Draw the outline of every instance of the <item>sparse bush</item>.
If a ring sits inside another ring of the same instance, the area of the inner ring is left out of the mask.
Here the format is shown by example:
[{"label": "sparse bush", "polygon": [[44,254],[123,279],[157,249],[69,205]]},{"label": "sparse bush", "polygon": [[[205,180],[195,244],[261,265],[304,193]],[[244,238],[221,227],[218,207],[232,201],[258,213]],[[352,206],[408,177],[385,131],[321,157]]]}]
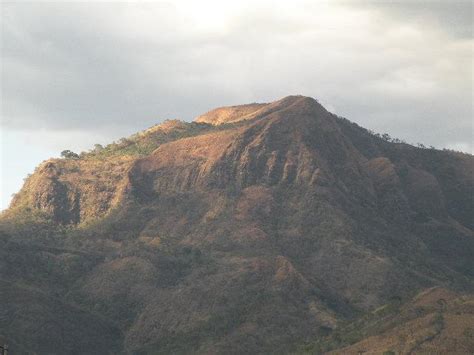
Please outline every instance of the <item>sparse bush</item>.
[{"label": "sparse bush", "polygon": [[468,327],[464,329],[463,334],[465,337],[470,339],[474,338],[474,328],[473,328]]}]

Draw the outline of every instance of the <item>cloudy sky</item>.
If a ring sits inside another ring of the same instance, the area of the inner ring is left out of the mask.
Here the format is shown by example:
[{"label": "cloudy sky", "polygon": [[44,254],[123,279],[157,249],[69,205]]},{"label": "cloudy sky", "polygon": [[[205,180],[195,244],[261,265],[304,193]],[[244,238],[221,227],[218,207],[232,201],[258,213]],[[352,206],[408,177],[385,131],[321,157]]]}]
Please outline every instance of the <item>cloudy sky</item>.
[{"label": "cloudy sky", "polygon": [[65,149],[80,151],[91,148],[94,143],[107,143],[170,118],[188,120],[217,106],[254,102],[269,102],[293,93],[315,97],[331,111],[378,132],[385,132],[408,141],[472,152],[473,144],[472,100],[473,34],[471,1],[268,1],[173,1],[158,2],[40,2],[2,1],[1,10],[1,208],[6,208],[12,193],[18,191],[26,174],[31,173],[37,164]]}]

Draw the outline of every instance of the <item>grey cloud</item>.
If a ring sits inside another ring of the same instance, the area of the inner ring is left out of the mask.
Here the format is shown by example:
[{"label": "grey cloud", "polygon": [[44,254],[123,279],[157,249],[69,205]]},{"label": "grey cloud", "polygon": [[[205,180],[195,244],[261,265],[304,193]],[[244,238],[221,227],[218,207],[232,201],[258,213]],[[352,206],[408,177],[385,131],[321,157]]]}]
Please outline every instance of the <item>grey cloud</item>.
[{"label": "grey cloud", "polygon": [[[243,7],[231,15],[223,28],[201,30],[180,13],[172,4],[70,3],[15,4],[3,5],[2,68],[3,126],[12,129],[44,128],[49,130],[106,131],[112,135],[141,129],[167,118],[189,119],[216,106],[277,99],[288,94],[303,94],[315,97],[333,107],[335,112],[368,127],[410,140],[419,140],[439,146],[469,141],[472,111],[471,98],[472,55],[464,34],[467,23],[466,16],[455,5],[445,17],[456,19],[464,30],[436,17],[446,8],[440,5],[408,5],[404,3],[358,3],[370,13],[384,14],[386,21],[367,19],[365,13],[359,14],[354,4],[320,8],[303,1],[296,10],[267,6],[263,8]],[[439,20],[450,34],[445,38],[432,24]],[[401,22],[415,25],[414,31],[400,29]],[[420,18],[429,22],[431,26],[417,25]],[[359,21],[367,21],[367,27],[359,28]]]},{"label": "grey cloud", "polygon": [[[5,103],[3,112],[5,125],[13,127],[28,127],[32,121],[46,128],[81,128],[112,124],[125,125],[135,125],[137,119],[156,120],[156,115],[163,117],[179,114],[188,118],[197,109],[189,105],[194,101],[198,103],[203,91],[192,92],[194,100],[183,96],[187,89],[190,69],[198,70],[201,76],[207,75],[198,62],[191,66],[193,50],[178,38],[174,43],[169,38],[154,44],[155,39],[129,38],[117,37],[113,30],[109,31],[100,22],[100,16],[93,16],[98,12],[107,17],[111,9],[102,5],[91,9],[89,4],[76,4],[72,10],[66,5],[41,5],[40,9],[29,3],[8,7],[3,34],[3,51],[4,59],[2,91]],[[199,84],[204,87],[208,84],[204,81]],[[31,17],[32,12],[38,16]]]},{"label": "grey cloud", "polygon": [[342,4],[352,6],[355,8],[375,10],[397,22],[416,24],[420,26],[426,26],[439,29],[446,32],[455,37],[470,39],[473,35],[473,4],[471,0],[403,0],[387,0],[383,1],[369,0],[346,1],[339,2]]}]

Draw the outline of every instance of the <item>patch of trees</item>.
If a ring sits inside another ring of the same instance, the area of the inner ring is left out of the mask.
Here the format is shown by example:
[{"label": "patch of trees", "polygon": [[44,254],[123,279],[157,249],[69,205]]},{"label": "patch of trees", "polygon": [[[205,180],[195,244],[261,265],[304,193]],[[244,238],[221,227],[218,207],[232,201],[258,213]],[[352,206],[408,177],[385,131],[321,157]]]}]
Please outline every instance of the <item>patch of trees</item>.
[{"label": "patch of trees", "polygon": [[[368,130],[369,133],[377,138],[384,140],[384,141],[399,144],[410,144],[405,141],[405,140],[397,138],[392,137],[387,133],[379,134],[381,133],[376,133],[370,130]],[[415,145],[419,148],[424,149],[428,149],[433,150],[437,149],[435,147],[431,145],[427,146],[422,143],[417,143],[413,145]]]}]

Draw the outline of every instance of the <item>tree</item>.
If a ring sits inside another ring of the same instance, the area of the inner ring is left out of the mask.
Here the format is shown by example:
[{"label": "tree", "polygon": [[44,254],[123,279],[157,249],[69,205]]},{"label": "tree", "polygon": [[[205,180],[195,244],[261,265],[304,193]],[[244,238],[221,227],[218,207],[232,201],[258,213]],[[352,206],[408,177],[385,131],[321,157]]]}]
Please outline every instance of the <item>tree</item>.
[{"label": "tree", "polygon": [[98,153],[104,150],[104,147],[100,144],[95,144],[94,147],[93,151],[97,153]]},{"label": "tree", "polygon": [[61,152],[61,157],[65,158],[66,159],[79,159],[79,155],[69,150],[65,150]]},{"label": "tree", "polygon": [[132,141],[128,140],[130,139],[125,138],[121,138],[118,143],[120,146],[125,147],[130,145],[131,143],[132,145]]}]

